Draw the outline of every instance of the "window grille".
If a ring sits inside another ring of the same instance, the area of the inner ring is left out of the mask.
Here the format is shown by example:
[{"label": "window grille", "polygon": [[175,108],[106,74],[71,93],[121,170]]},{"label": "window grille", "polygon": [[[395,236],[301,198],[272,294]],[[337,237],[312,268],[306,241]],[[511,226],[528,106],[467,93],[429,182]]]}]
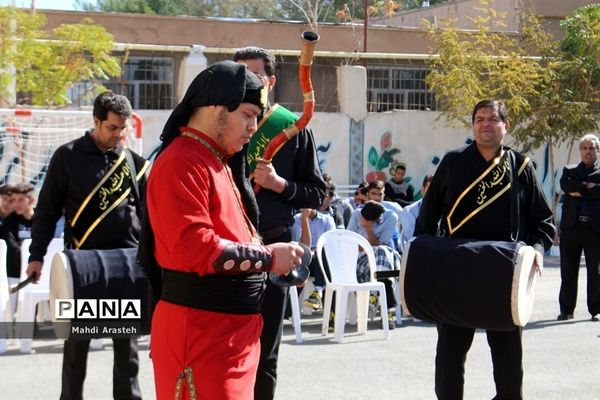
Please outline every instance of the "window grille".
[{"label": "window grille", "polygon": [[412,110],[438,110],[438,104],[434,93],[428,89],[425,81],[428,71],[425,67],[408,65],[406,66],[373,66],[369,65],[367,71],[367,99],[368,111],[373,112],[381,112],[395,109]]},{"label": "window grille", "polygon": [[[175,61],[173,57],[136,56],[130,56],[124,65],[121,77],[117,77],[101,83],[108,89],[118,94],[125,95],[130,101],[134,109],[171,109],[175,107],[174,70]],[[88,82],[81,82],[74,85],[67,92],[74,105],[80,106],[93,104],[94,96],[89,95],[92,84]]]}]

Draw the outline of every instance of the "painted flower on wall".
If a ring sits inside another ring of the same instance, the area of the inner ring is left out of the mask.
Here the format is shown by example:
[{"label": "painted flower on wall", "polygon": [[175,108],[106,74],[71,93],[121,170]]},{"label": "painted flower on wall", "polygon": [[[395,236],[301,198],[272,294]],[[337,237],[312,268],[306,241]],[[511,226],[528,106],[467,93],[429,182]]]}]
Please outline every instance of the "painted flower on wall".
[{"label": "painted flower on wall", "polygon": [[366,176],[366,181],[369,182],[376,180],[380,180],[384,181],[387,179],[384,170],[386,170],[394,160],[393,159],[394,155],[399,154],[400,150],[392,147],[392,133],[388,131],[381,136],[380,143],[381,150],[379,151],[373,146],[369,149],[368,158],[368,163],[373,170],[369,171]]}]

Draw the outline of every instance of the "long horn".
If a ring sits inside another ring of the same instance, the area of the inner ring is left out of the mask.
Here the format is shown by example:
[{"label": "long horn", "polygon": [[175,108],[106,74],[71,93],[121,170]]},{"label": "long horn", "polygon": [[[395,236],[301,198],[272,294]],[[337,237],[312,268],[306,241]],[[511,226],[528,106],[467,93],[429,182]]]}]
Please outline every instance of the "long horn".
[{"label": "long horn", "polygon": [[[306,31],[301,34],[302,44],[300,55],[299,70],[299,79],[303,97],[303,113],[296,122],[276,135],[268,144],[264,151],[263,156],[259,161],[269,163],[280,148],[289,140],[306,127],[313,115],[315,106],[315,101],[314,92],[311,79],[311,68],[316,44],[319,39],[319,35],[311,31]],[[260,185],[255,185],[254,190],[256,192],[260,189]]]}]

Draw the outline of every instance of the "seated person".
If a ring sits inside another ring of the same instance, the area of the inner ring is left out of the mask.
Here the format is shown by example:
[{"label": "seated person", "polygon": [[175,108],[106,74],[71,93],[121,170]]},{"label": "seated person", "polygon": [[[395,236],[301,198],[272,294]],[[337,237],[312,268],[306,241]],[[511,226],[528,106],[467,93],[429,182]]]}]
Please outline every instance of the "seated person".
[{"label": "seated person", "polygon": [[12,197],[12,193],[13,189],[12,185],[6,184],[0,186],[0,228],[6,218],[13,212]]},{"label": "seated person", "polygon": [[[362,208],[354,211],[348,227],[348,229],[357,233],[366,238],[369,243],[373,246],[376,262],[377,271],[394,270],[400,269],[400,254],[394,249],[393,236],[398,224],[398,220],[396,214],[392,211],[387,209],[379,202],[371,200],[366,202]],[[364,253],[359,256],[357,267],[357,278],[358,282],[365,282],[370,281],[370,276],[371,272],[369,268],[367,255]],[[395,307],[396,303],[394,293],[394,289],[397,284],[396,280],[382,279],[386,287],[386,296],[389,309]]]},{"label": "seated person", "polygon": [[414,187],[405,179],[406,171],[406,165],[401,162],[397,162],[392,167],[393,174],[394,176],[385,183],[386,200],[395,202],[404,207],[410,204],[414,201]]},{"label": "seated person", "polygon": [[[1,234],[1,238],[5,240],[7,247],[7,271],[8,281],[10,285],[19,282],[21,273],[21,245],[24,240],[31,237],[31,227],[33,222],[35,198],[34,193],[34,187],[29,184],[17,184],[12,187],[11,199],[13,212],[6,217],[2,226]],[[13,293],[10,297],[10,302],[13,315],[16,310],[17,293]]]},{"label": "seated person", "polygon": [[[346,229],[354,209],[349,201],[338,196],[336,192],[336,186],[328,174],[322,175],[326,185],[326,197],[320,210],[322,213],[327,208],[332,209],[335,214],[334,219],[336,222],[337,229]],[[341,216],[343,224],[339,223],[337,215]]]},{"label": "seated person", "polygon": [[349,198],[348,201],[353,208],[354,210],[363,205],[366,200],[366,194],[367,193],[362,190],[367,186],[367,183],[363,182],[362,181],[357,187],[354,192],[354,193],[353,197]]},{"label": "seated person", "polygon": [[335,185],[332,190],[332,183],[325,181],[326,191],[326,195],[322,205],[321,206],[318,211],[321,213],[331,216],[333,218],[335,225],[336,229],[344,229],[346,228],[342,211],[335,207],[333,205],[332,201],[334,197],[334,191]]},{"label": "seated person", "polygon": [[[397,203],[392,201],[384,200],[385,194],[385,189],[384,182],[380,180],[375,180],[370,182],[366,187],[361,190],[365,192],[366,201],[372,200],[382,204],[385,209],[394,212],[399,222],[403,208]],[[399,225],[395,226],[393,234],[391,247],[395,250],[399,249],[400,232]]]},{"label": "seated person", "polygon": [[[402,227],[399,246],[400,250],[403,252],[406,245],[410,239],[414,236],[414,232],[416,220],[419,214],[422,202],[422,198],[417,201],[405,207],[402,212],[400,218],[400,223]],[[424,197],[433,178],[432,174],[427,174],[424,178],[420,192],[421,192]]]},{"label": "seated person", "polygon": [[[328,231],[336,229],[335,223],[333,219],[330,215],[319,212],[314,209],[304,209],[294,216],[295,220],[291,230],[292,240],[296,241],[310,247],[313,252],[313,257],[309,266],[310,276],[314,276],[314,290],[306,300],[303,305],[315,311],[322,310],[322,297],[325,280],[314,252],[318,240],[322,234]],[[324,269],[327,271],[327,266],[325,261]]]}]

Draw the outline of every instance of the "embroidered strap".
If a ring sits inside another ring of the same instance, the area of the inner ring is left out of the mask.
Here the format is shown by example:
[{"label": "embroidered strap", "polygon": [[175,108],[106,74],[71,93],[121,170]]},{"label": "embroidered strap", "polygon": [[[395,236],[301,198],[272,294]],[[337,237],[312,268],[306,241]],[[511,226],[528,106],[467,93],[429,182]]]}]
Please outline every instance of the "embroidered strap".
[{"label": "embroidered strap", "polygon": [[253,175],[258,159],[262,158],[265,150],[271,140],[284,129],[295,123],[300,118],[297,114],[276,103],[271,107],[258,124],[257,130],[252,137],[248,145],[248,153],[247,157],[248,163],[248,170],[250,174],[250,179],[252,179]]},{"label": "embroidered strap", "polygon": [[[473,217],[481,211],[493,203],[513,187],[513,180],[518,186],[518,180],[514,176],[519,176],[524,170],[530,158],[524,158],[522,163],[517,170],[518,157],[510,150],[506,151],[502,150],[501,154],[493,160],[492,164],[473,182],[465,189],[457,199],[446,218],[449,230],[449,234],[452,235]],[[511,209],[517,211],[516,215],[511,210],[511,224],[514,223],[514,218],[518,216],[518,202],[514,205],[515,199],[511,198]],[[515,167],[512,167],[512,158],[515,159],[514,163]]]},{"label": "embroidered strap", "polygon": [[76,248],[80,248],[100,222],[125,199],[131,193],[132,175],[131,169],[125,160],[125,151],[122,151],[118,159],[85,199],[70,222],[73,243]]},{"label": "embroidered strap", "polygon": [[174,400],[179,400],[183,394],[181,390],[183,381],[185,377],[190,394],[190,400],[196,400],[197,398],[196,390],[195,385],[193,379],[193,372],[191,367],[186,367],[179,375],[176,382],[176,387]]}]

